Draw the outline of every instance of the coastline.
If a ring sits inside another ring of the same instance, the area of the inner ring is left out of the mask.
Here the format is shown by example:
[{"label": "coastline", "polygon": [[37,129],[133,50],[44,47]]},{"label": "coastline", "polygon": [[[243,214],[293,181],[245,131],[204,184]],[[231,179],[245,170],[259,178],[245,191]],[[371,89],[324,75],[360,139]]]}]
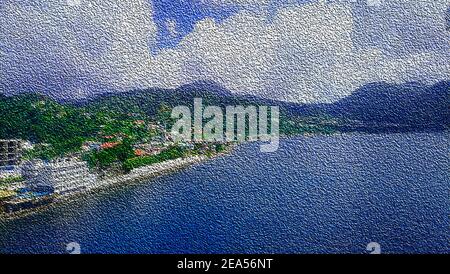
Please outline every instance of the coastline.
[{"label": "coastline", "polygon": [[[166,176],[120,185],[79,197],[82,199],[64,202],[34,214],[14,220],[0,221],[0,226],[5,229],[0,241],[4,243],[6,253],[64,253],[66,246],[58,243],[80,242],[84,253],[150,253],[202,252],[208,247],[213,247],[212,252],[238,252],[244,248],[256,253],[262,247],[267,247],[266,252],[328,252],[340,249],[347,253],[363,252],[367,243],[387,235],[388,239],[383,238],[386,252],[441,252],[445,246],[446,222],[436,222],[436,217],[446,219],[445,170],[447,133],[429,134],[378,136],[365,134],[355,138],[330,137],[339,145],[331,146],[320,138],[301,138],[283,143],[280,153],[270,154],[270,167],[266,161],[268,155],[259,153],[257,144],[242,144],[234,153],[212,159]],[[418,245],[412,245],[410,236],[400,237],[389,232],[404,226],[418,241]],[[367,230],[381,224],[386,228],[376,233],[381,237],[368,237]],[[364,224],[364,229],[349,231],[348,220],[355,220],[357,224]],[[350,160],[344,158],[350,150],[361,156]],[[286,237],[285,228],[300,237]],[[271,234],[271,244],[267,246],[267,238],[259,236]],[[347,201],[344,194],[351,194],[355,201]],[[377,203],[367,204],[374,197],[380,197]],[[435,159],[438,165],[428,165],[429,159]],[[202,182],[192,183],[192,178],[203,178]],[[201,241],[191,242],[184,234]],[[324,159],[323,155],[334,155],[332,159]],[[265,214],[256,214],[253,209],[259,209]],[[340,240],[349,238],[354,245]],[[309,160],[304,164],[299,164],[306,156]],[[339,230],[339,237],[329,231]],[[241,238],[242,245],[234,245]],[[81,204],[86,204],[81,210],[77,207]],[[387,165],[380,165],[380,161],[386,161]],[[403,167],[413,167],[413,172]],[[222,176],[218,179],[210,173]]]},{"label": "coastline", "polygon": [[180,158],[160,163],[133,169],[129,174],[117,175],[111,178],[99,179],[95,185],[83,190],[56,197],[55,202],[70,200],[78,196],[109,188],[115,185],[122,184],[129,184],[138,181],[150,179],[175,172],[192,165],[208,160],[210,157],[202,156],[192,156],[194,157]]},{"label": "coastline", "polygon": [[122,184],[127,184],[138,181],[155,178],[159,176],[171,173],[207,160],[228,153],[226,152],[207,157],[203,155],[201,156],[193,156],[185,158],[180,158],[134,169],[129,174],[118,175],[111,178],[98,179],[96,183],[89,187],[75,192],[62,195],[55,195],[53,198],[53,202],[47,205],[11,213],[0,212],[0,221],[21,218],[47,209],[54,205],[70,200],[79,198],[84,195],[98,191],[104,190],[115,185]]}]

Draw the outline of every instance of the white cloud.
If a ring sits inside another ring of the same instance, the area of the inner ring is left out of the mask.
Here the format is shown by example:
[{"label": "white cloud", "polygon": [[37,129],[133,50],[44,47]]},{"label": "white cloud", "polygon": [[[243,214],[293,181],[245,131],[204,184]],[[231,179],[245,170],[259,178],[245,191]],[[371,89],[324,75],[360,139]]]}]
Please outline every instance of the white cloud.
[{"label": "white cloud", "polygon": [[[145,0],[100,0],[82,1],[77,5],[70,5],[64,0],[56,2],[31,0],[27,3],[5,0],[0,5],[0,89],[45,91],[82,97],[83,92],[118,91],[149,87],[173,87],[200,79],[210,79],[221,83],[233,91],[250,93],[278,99],[300,102],[325,102],[339,99],[365,83],[377,81],[402,82],[419,80],[432,82],[450,78],[448,59],[449,48],[445,17],[448,0],[438,0],[434,2],[396,0],[383,0],[382,5],[375,7],[351,1],[318,2],[301,5],[289,5],[280,8],[269,21],[264,10],[244,9],[220,23],[208,18],[198,22],[193,31],[184,38],[176,48],[160,50],[154,57],[149,49],[156,43],[156,28],[152,18],[152,6]],[[237,3],[250,6],[254,1],[214,0],[218,4]],[[168,22],[172,27],[176,32],[176,22]]]},{"label": "white cloud", "polygon": [[59,1],[32,1],[28,4],[7,0],[0,8],[0,42],[3,54],[0,58],[2,67],[0,71],[2,86],[8,85],[25,89],[46,90],[51,88],[54,93],[74,90],[79,94],[81,89],[89,90],[97,88],[114,90],[133,86],[142,82],[150,68],[151,57],[149,48],[156,39],[156,28],[152,18],[152,8],[146,1],[120,0],[96,0],[73,2]]},{"label": "white cloud", "polygon": [[167,19],[169,20],[166,20],[165,24],[170,36],[173,37],[177,37],[179,33],[178,32],[177,28],[177,24],[176,20],[172,19]]},{"label": "white cloud", "polygon": [[[184,62],[193,69],[186,72],[190,79],[211,78],[216,80],[235,91],[246,92],[289,101],[304,102],[333,101],[348,95],[355,89],[368,82],[381,81],[397,82],[416,81],[432,82],[450,78],[450,71],[445,58],[448,46],[442,42],[446,34],[435,32],[445,30],[445,21],[438,21],[444,9],[439,5],[423,4],[419,10],[417,4],[407,4],[400,6],[406,10],[398,9],[402,1],[391,0],[382,9],[378,8],[375,22],[364,22],[365,18],[357,14],[370,13],[373,7],[349,2],[337,1],[333,3],[312,3],[304,5],[293,5],[280,9],[270,23],[259,13],[243,11],[219,24],[210,19],[198,23],[194,31],[184,39],[177,49],[189,58]],[[378,41],[372,41],[374,33],[378,35]],[[396,39],[401,43],[397,47],[392,43]],[[428,39],[428,47],[420,44]],[[390,26],[381,29],[379,24],[385,24]],[[411,25],[420,30],[410,30]],[[398,13],[409,14],[406,18]],[[414,36],[419,36],[420,40],[414,40]],[[394,13],[391,7],[397,7]],[[404,19],[400,23],[398,17]],[[396,24],[391,23],[395,18]]]}]

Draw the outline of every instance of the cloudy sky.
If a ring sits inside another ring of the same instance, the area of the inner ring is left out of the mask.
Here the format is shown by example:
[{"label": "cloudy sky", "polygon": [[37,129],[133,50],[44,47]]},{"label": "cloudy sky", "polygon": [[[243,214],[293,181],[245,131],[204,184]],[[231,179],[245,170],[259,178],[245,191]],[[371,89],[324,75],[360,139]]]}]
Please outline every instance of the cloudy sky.
[{"label": "cloudy sky", "polygon": [[430,83],[450,79],[450,33],[448,23],[450,0],[340,0],[328,1],[296,0],[0,0],[0,92],[7,94],[35,91],[62,97],[84,97],[97,92],[116,92],[149,87],[172,88],[198,80],[214,80],[234,92],[246,93],[295,102],[330,102],[346,96],[360,86],[370,82],[385,81],[395,83],[415,81]]}]

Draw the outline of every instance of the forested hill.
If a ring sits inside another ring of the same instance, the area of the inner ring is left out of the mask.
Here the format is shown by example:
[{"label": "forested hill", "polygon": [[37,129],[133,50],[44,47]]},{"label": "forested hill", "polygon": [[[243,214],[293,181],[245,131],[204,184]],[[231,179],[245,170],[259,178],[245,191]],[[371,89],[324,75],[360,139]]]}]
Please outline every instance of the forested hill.
[{"label": "forested hill", "polygon": [[425,85],[418,83],[397,84],[377,83],[368,84],[358,89],[351,95],[332,104],[323,104],[292,106],[291,111],[298,114],[305,115],[310,115],[323,114],[349,121],[358,121],[360,125],[377,125],[381,127],[388,127],[394,125],[400,125],[410,128],[424,128],[447,129],[450,123],[450,81],[443,81],[433,85]]},{"label": "forested hill", "polygon": [[375,126],[384,130],[397,126],[407,129],[420,128],[446,129],[450,123],[450,81],[443,81],[433,85],[425,85],[418,83],[394,84],[382,83],[374,83],[366,85],[358,89],[349,96],[330,104],[298,104],[266,99],[250,95],[234,94],[213,82],[201,81],[175,89],[149,89],[116,94],[107,94],[80,103],[93,108],[112,107],[122,110],[137,109],[144,111],[150,115],[154,115],[157,111],[160,104],[164,103],[171,107],[182,105],[192,106],[194,98],[202,98],[204,105],[217,105],[223,107],[229,105],[273,105],[280,106],[281,113],[290,118],[299,117],[330,117],[345,121],[346,128],[352,125],[364,125],[368,127]]},{"label": "forested hill", "polygon": [[157,119],[162,106],[168,111],[174,106],[183,105],[192,106],[195,98],[202,98],[204,105],[226,106],[231,105],[257,105],[280,106],[281,116],[281,132],[287,134],[309,133],[339,130],[353,130],[372,131],[375,127],[376,131],[421,130],[431,129],[446,130],[449,125],[449,98],[450,82],[446,81],[430,86],[413,83],[398,85],[379,83],[367,85],[355,91],[352,95],[332,104],[320,104],[302,105],[265,99],[252,96],[233,94],[224,88],[212,82],[202,81],[171,90],[151,89],[104,95],[82,101],[58,102],[43,95],[33,94],[24,94],[13,96],[0,95],[0,138],[18,138],[42,141],[58,138],[58,143],[78,143],[85,138],[97,133],[105,121],[130,119],[126,116],[132,113],[145,119]]}]

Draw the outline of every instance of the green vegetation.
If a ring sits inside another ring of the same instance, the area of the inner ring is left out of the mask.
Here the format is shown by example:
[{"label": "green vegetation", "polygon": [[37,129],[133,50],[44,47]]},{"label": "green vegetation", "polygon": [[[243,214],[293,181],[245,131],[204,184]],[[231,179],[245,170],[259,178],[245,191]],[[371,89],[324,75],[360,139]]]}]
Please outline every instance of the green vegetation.
[{"label": "green vegetation", "polygon": [[83,110],[71,106],[63,105],[42,96],[34,95],[21,95],[13,97],[0,97],[0,137],[5,139],[16,138],[27,140],[46,145],[40,147],[29,156],[37,156],[45,159],[60,156],[71,152],[78,151],[83,141],[93,135],[98,131],[99,121],[93,116],[86,115]]},{"label": "green vegetation", "polygon": [[224,152],[226,150],[226,146],[223,144],[216,144],[215,147],[215,152],[220,153],[220,152]]},{"label": "green vegetation", "polygon": [[18,175],[17,176],[13,176],[4,178],[0,178],[0,185],[4,183],[12,183],[21,181],[23,179],[22,176]]},{"label": "green vegetation", "polygon": [[[216,105],[225,109],[225,105],[263,105],[268,102],[253,101],[247,98],[242,99],[203,92],[187,94],[182,92],[164,93],[155,93],[147,91],[139,91],[125,96],[115,95],[99,99],[82,105],[62,104],[45,96],[34,94],[25,94],[9,97],[0,95],[0,139],[18,139],[29,140],[36,144],[33,149],[24,152],[24,159],[38,158],[48,160],[75,153],[81,154],[91,168],[106,169],[118,164],[122,166],[125,171],[144,165],[181,157],[187,153],[184,148],[174,146],[154,156],[136,155],[135,150],[136,145],[148,143],[156,139],[160,143],[165,142],[164,131],[170,130],[174,122],[170,115],[173,107],[180,105],[192,106],[194,97],[202,97],[204,105]],[[328,134],[334,132],[337,121],[327,117],[290,117],[281,111],[280,124],[280,134],[285,135],[312,133]],[[226,150],[226,145],[220,144],[214,147],[202,148],[197,145],[188,153],[194,154],[199,153],[209,155]],[[94,149],[90,148],[82,153],[82,146],[88,142],[98,144],[101,148]]]},{"label": "green vegetation", "polygon": [[331,134],[335,133],[337,129],[340,122],[337,118],[330,117],[323,115],[318,116],[308,117],[280,117],[280,133],[286,135],[314,134]]},{"label": "green vegetation", "polygon": [[122,163],[131,158],[134,157],[134,151],[130,142],[128,140],[113,147],[105,149],[98,151],[93,151],[84,155],[84,159],[86,160],[88,164],[91,168],[96,167],[103,169],[110,167],[113,163],[120,162]]},{"label": "green vegetation", "polygon": [[125,171],[129,171],[135,168],[162,162],[188,156],[189,155],[187,150],[178,146],[174,146],[163,151],[159,154],[151,156],[137,157],[132,158],[128,159],[123,163],[123,167]]},{"label": "green vegetation", "polygon": [[8,187],[8,185],[14,183],[19,182],[23,180],[22,176],[18,175],[19,176],[13,176],[4,178],[0,178],[0,190],[1,190]]},{"label": "green vegetation", "polygon": [[[148,122],[149,118],[146,114],[139,111],[135,113],[121,113],[107,107],[97,109],[60,104],[44,96],[38,95],[20,95],[12,97],[0,96],[0,139],[7,139],[14,138],[28,140],[38,144],[33,150],[24,152],[25,159],[39,158],[47,160],[80,151],[82,144],[87,141],[105,141],[104,136],[113,136],[112,141],[122,138],[127,138],[132,142],[145,141],[153,136],[146,129],[144,124],[137,124],[136,121]],[[106,155],[99,155],[100,163],[106,163],[110,157]]]}]

